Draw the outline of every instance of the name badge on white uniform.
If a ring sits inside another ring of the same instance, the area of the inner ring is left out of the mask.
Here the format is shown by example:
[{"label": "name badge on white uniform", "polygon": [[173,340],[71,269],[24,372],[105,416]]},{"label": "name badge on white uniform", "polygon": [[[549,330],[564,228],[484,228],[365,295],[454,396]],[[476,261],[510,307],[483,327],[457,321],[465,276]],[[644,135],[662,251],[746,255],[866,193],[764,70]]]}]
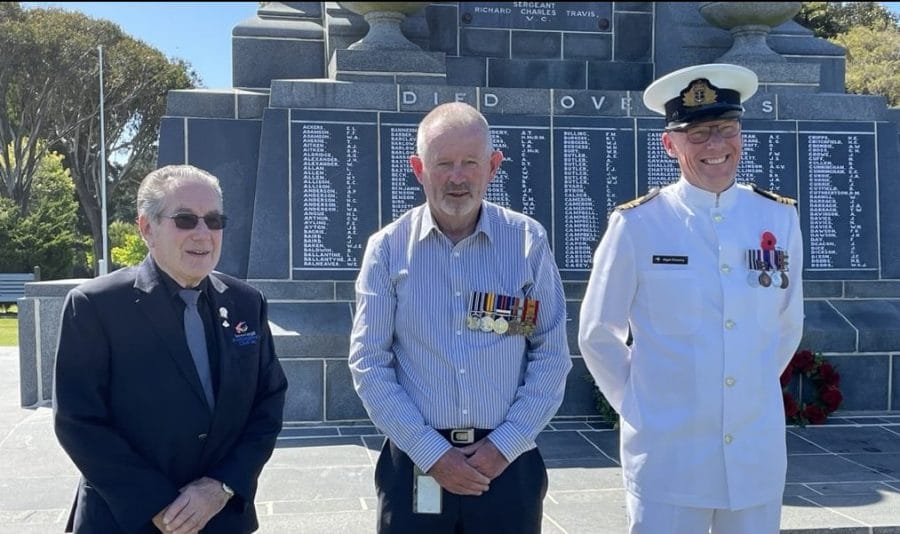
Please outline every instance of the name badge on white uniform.
[{"label": "name badge on white uniform", "polygon": [[442,494],[441,487],[434,478],[425,474],[418,466],[414,466],[413,473],[413,512],[420,514],[440,514],[442,505]]}]

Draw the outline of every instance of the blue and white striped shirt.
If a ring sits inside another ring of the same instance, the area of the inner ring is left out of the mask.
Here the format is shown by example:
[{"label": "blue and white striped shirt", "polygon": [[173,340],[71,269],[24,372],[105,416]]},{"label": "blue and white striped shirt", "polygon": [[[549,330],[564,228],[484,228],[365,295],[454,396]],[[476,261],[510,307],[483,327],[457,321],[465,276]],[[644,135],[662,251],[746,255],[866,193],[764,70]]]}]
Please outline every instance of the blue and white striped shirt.
[{"label": "blue and white striped shirt", "polygon": [[[534,219],[485,201],[474,233],[455,245],[436,227],[426,203],[411,210],[370,238],[356,286],[357,306],[351,338],[349,363],[357,393],[374,423],[425,472],[452,446],[435,429],[475,427],[493,429],[489,439],[510,462],[535,446],[535,438],[561,405],[571,360],[566,334],[566,309],[560,277],[543,228]],[[465,324],[472,292],[488,292],[540,301],[536,327],[531,335],[501,335],[468,329]]]}]

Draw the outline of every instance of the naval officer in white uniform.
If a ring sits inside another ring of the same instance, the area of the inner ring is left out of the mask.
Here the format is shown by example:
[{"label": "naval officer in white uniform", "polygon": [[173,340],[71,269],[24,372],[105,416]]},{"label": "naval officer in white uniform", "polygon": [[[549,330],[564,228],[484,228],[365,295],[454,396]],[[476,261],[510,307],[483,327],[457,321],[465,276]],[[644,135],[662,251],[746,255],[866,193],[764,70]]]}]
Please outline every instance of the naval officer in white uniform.
[{"label": "naval officer in white uniform", "polygon": [[803,323],[802,272],[802,238],[795,200],[735,182],[741,153],[742,103],[756,92],[758,83],[754,72],[736,65],[713,64],[685,68],[656,80],[644,93],[644,105],[667,118],[661,144],[682,171],[669,185],[619,207],[610,215],[608,228],[595,253],[593,268],[581,309],[579,345],[586,364],[603,394],[621,417],[621,454],[630,534],[777,534],[786,469],[785,421],[779,377],[800,342]]}]

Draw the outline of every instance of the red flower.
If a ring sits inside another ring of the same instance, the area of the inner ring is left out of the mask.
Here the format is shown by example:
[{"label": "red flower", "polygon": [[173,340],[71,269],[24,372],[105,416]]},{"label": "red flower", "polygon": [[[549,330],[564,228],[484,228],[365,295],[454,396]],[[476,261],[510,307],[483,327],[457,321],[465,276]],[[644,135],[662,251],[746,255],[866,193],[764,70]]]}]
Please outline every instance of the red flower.
[{"label": "red flower", "polygon": [[801,350],[796,353],[791,361],[791,365],[803,373],[808,373],[814,369],[815,365],[815,359],[813,353],[807,350]]},{"label": "red flower", "polygon": [[761,237],[761,249],[768,251],[770,250],[774,250],[777,240],[774,235],[768,231],[764,231]]},{"label": "red flower", "polygon": [[785,413],[785,417],[792,418],[798,415],[799,407],[797,403],[789,392],[783,391],[783,398]]},{"label": "red flower", "polygon": [[821,377],[825,384],[829,386],[833,386],[837,387],[840,383],[840,376],[833,367],[830,363],[824,362],[819,367],[819,373]]},{"label": "red flower", "polygon": [[806,405],[803,411],[803,416],[807,418],[811,424],[822,424],[826,421],[827,417],[825,410],[821,407],[814,404],[810,404]]},{"label": "red flower", "polygon": [[820,397],[825,406],[826,413],[834,412],[840,405],[843,399],[842,393],[840,391],[836,386],[832,385],[824,386],[820,392]]},{"label": "red flower", "polygon": [[780,383],[783,388],[787,387],[791,382],[794,371],[793,365],[790,362],[780,377]]}]

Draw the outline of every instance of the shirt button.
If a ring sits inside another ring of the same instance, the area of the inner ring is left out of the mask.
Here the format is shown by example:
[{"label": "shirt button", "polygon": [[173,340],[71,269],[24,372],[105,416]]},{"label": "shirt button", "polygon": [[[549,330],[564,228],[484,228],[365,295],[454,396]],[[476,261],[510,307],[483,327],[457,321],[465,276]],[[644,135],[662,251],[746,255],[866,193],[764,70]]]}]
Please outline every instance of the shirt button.
[{"label": "shirt button", "polygon": [[726,434],[724,437],[724,441],[727,445],[728,444],[732,443],[733,439],[733,438],[730,434]]},{"label": "shirt button", "polygon": [[736,381],[733,377],[727,377],[725,381],[725,384],[729,387],[735,386],[734,385]]},{"label": "shirt button", "polygon": [[206,433],[202,433],[197,436],[198,440],[203,441],[207,438],[207,434]]},{"label": "shirt button", "polygon": [[721,214],[717,213],[713,215],[713,220],[718,223],[719,222],[721,222],[724,218]]},{"label": "shirt button", "polygon": [[725,328],[730,330],[734,328],[736,324],[733,320],[729,319],[725,321]]},{"label": "shirt button", "polygon": [[460,253],[458,251],[453,253],[453,256],[458,258],[460,255]]},{"label": "shirt button", "polygon": [[730,265],[726,264],[723,264],[720,269],[722,273],[728,274],[729,272],[730,274],[731,269]]},{"label": "shirt button", "polygon": [[462,331],[461,330],[457,330],[456,332],[456,336],[457,334],[458,336],[462,334]]},{"label": "shirt button", "polygon": [[462,368],[459,370],[460,374],[465,374],[466,372],[467,371],[463,368]]},{"label": "shirt button", "polygon": [[459,297],[460,295],[461,297],[461,293],[460,291],[456,291],[455,294],[455,296]]},{"label": "shirt button", "polygon": [[468,411],[467,409],[463,409],[462,412],[463,415],[468,415]]}]

